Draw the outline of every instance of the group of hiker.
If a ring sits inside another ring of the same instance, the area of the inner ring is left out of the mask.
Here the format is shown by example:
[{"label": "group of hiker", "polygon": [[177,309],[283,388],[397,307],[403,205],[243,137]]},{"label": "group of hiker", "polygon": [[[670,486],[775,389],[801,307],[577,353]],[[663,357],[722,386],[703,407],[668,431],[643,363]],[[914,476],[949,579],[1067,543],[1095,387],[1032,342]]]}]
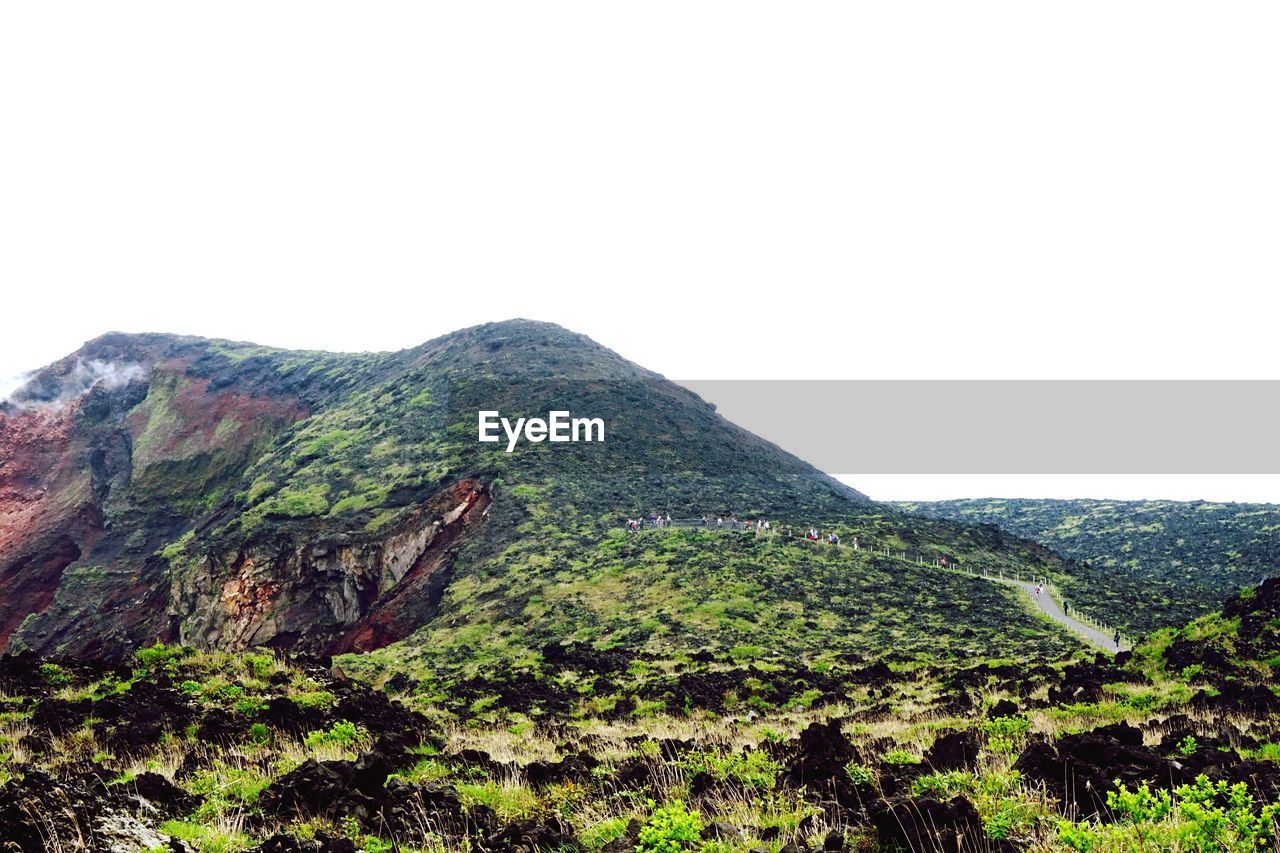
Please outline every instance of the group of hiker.
[{"label": "group of hiker", "polygon": [[[719,516],[715,520],[716,529],[723,529],[727,522],[731,530],[750,530],[754,524],[756,534],[770,534],[772,530],[771,522],[763,519],[741,521],[732,516],[727,520]],[[710,518],[704,514],[701,519],[702,526],[707,527],[711,526]]]},{"label": "group of hiker", "polygon": [[[754,529],[758,534],[769,534],[774,532],[770,521],[764,519],[750,520],[740,520],[733,516],[718,516],[714,518],[704,514],[699,520],[683,522],[684,526],[699,526],[707,528],[726,529],[737,531]],[[648,528],[661,528],[672,527],[676,524],[669,513],[665,515],[651,513],[648,517],[642,515],[634,518],[627,518],[625,526],[630,530],[638,530]]]},{"label": "group of hiker", "polygon": [[[805,538],[812,541],[821,541],[823,535],[815,528],[811,527],[806,533]],[[825,534],[825,541],[830,545],[836,545],[840,544],[840,538],[838,534],[832,531]],[[854,547],[857,548],[856,537],[854,543]]]},{"label": "group of hiker", "polygon": [[[771,535],[775,529],[768,519],[742,520],[733,515],[726,516],[722,515],[712,516],[704,514],[700,518],[675,522],[670,514],[651,513],[647,517],[643,515],[626,519],[625,526],[627,530],[638,530],[652,528],[667,528],[675,526],[713,528],[719,530],[744,531],[753,531],[760,535]],[[823,532],[812,526],[804,535],[805,539],[813,541],[824,541],[830,545],[841,545],[841,537],[834,531]],[[852,540],[852,547],[856,550],[860,547],[856,535]],[[792,528],[786,528],[783,534],[789,537],[793,535]]]},{"label": "group of hiker", "polygon": [[642,515],[635,518],[628,518],[626,522],[627,529],[638,530],[646,527],[657,528],[668,527],[672,525],[672,519],[669,513],[664,517],[659,514],[651,514],[647,519]]}]

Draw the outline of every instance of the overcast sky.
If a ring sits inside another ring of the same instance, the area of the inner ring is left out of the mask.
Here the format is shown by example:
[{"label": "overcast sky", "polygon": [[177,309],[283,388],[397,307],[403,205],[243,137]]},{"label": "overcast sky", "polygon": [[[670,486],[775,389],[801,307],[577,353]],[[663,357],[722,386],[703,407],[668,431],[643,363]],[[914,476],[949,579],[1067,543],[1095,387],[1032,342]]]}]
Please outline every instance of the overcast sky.
[{"label": "overcast sky", "polygon": [[1271,107],[1280,70],[1275,3],[1037,3],[1011,2],[876,4],[678,3],[92,3],[0,5],[0,321],[0,378],[45,364],[105,330],[188,332],[291,347],[355,350],[404,348],[465,325],[518,316],[561,322],[672,378],[1274,378],[1280,219],[1280,113]]}]

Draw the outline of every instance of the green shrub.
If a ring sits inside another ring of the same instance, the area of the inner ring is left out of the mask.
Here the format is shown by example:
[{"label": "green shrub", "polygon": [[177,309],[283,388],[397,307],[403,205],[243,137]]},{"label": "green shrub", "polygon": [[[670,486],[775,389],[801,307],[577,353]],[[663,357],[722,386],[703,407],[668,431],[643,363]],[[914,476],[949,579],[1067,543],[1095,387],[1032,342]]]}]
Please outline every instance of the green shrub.
[{"label": "green shrub", "polygon": [[1016,801],[1007,801],[1001,803],[995,812],[985,817],[983,822],[988,836],[996,840],[1003,840],[1018,835],[1024,834],[1035,824],[1036,814],[1033,806],[1029,803]]},{"label": "green shrub", "polygon": [[307,735],[304,740],[305,745],[311,748],[315,748],[325,745],[334,745],[351,748],[355,747],[369,738],[368,730],[349,721],[341,720],[334,723],[329,730],[323,730],[315,731]]},{"label": "green shrub", "polygon": [[874,770],[861,764],[851,763],[846,768],[852,782],[856,785],[863,785],[874,786],[878,780]]},{"label": "green shrub", "polygon": [[169,646],[157,641],[153,646],[142,648],[135,653],[135,658],[139,666],[145,670],[151,670],[187,656],[191,651],[187,648],[179,645]]},{"label": "green shrub", "polygon": [[265,679],[270,676],[275,666],[275,660],[270,656],[259,654],[250,654],[245,657],[245,663],[248,670],[253,676],[259,679]]},{"label": "green shrub", "polygon": [[1156,708],[1160,703],[1160,698],[1153,692],[1148,691],[1125,698],[1122,703],[1139,711],[1148,712]]},{"label": "green shrub", "polygon": [[1029,732],[1030,725],[1028,720],[1021,716],[1007,716],[989,719],[982,722],[981,729],[988,737],[992,736],[1010,738],[1024,736]]},{"label": "green shrub", "polygon": [[45,663],[40,665],[39,670],[41,676],[44,681],[51,686],[61,686],[69,683],[70,679],[62,667],[57,664],[51,663]]},{"label": "green shrub", "polygon": [[1078,824],[1063,820],[1058,824],[1058,839],[1069,848],[1084,853],[1102,849],[1128,849],[1214,851],[1226,853],[1257,853],[1274,849],[1276,841],[1276,821],[1280,816],[1280,804],[1257,806],[1244,783],[1229,785],[1225,781],[1211,782],[1202,774],[1193,784],[1180,786],[1173,791],[1152,792],[1144,781],[1135,791],[1124,787],[1107,795],[1112,822],[1104,825]]},{"label": "green shrub", "polygon": [[973,775],[962,771],[947,771],[940,773],[930,774],[915,779],[912,784],[912,793],[916,796],[930,796],[942,800],[947,800],[973,787]]},{"label": "green shrub", "polygon": [[1009,716],[992,718],[981,723],[980,728],[987,737],[987,746],[992,752],[1006,754],[1014,752],[1022,745],[1029,731],[1030,725],[1028,720],[1021,716]]},{"label": "green shrub", "polygon": [[322,690],[320,691],[312,691],[300,693],[294,696],[293,700],[299,707],[306,708],[326,708],[330,707],[334,704],[335,698],[331,692]]},{"label": "green shrub", "polygon": [[888,764],[900,765],[917,764],[921,763],[921,758],[909,751],[902,749],[898,749],[888,752],[883,758],[883,763]]},{"label": "green shrub", "polygon": [[681,800],[675,800],[667,805],[654,810],[640,831],[636,850],[642,853],[678,853],[697,849],[702,843],[701,835],[703,824],[700,812],[696,810],[690,811]]},{"label": "green shrub", "polygon": [[725,754],[710,750],[689,752],[681,762],[691,773],[706,772],[719,779],[737,782],[748,787],[762,789],[772,788],[781,765],[761,750],[749,750],[737,753]]}]

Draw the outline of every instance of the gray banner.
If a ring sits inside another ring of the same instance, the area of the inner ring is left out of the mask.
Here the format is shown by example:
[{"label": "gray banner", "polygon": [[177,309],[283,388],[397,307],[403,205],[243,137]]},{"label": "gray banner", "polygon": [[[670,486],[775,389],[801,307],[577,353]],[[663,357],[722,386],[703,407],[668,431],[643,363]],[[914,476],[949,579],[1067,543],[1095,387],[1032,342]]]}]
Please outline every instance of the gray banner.
[{"label": "gray banner", "polygon": [[679,382],[716,406],[722,415],[832,474],[1280,474],[1280,381],[1010,381],[988,380],[958,381],[750,381],[704,380]]}]

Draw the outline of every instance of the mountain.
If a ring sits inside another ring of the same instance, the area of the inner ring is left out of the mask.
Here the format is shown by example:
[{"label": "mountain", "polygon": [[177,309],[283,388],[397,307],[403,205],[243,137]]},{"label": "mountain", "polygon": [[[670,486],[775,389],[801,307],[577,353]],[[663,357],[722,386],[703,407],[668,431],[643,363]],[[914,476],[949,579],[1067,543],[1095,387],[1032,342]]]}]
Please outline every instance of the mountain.
[{"label": "mountain", "polygon": [[[1227,836],[1240,851],[1274,848],[1271,803],[1279,799],[1276,581],[1234,596],[1220,614],[1156,632],[1131,653],[1088,652],[1017,589],[972,574],[973,569],[1075,581],[1086,568],[997,526],[932,519],[873,502],[720,417],[708,403],[585,338],[549,324],[515,321],[462,330],[400,353],[316,354],[165,335],[106,335],[39,373],[0,407],[0,735],[0,848],[23,850],[369,851],[406,850],[728,850],[1208,849]],[[476,441],[479,411],[516,418],[563,410],[604,421],[605,442],[490,444]],[[771,520],[770,535],[704,526],[627,529],[626,519],[651,513]],[[1198,808],[1156,813],[1142,798],[1168,795]],[[796,535],[812,526],[841,535],[838,546]]]},{"label": "mountain", "polygon": [[1220,599],[1275,573],[1280,566],[1280,506],[1260,504],[1158,501],[980,499],[898,504],[904,510],[968,524],[990,524],[1037,542],[1077,562],[1059,580],[1069,598],[1080,607],[1132,631],[1145,632],[1166,626],[1177,626],[1211,612]]},{"label": "mountain", "polygon": [[[35,375],[0,408],[0,642],[45,653],[119,656],[156,639],[227,648],[267,646],[337,652],[379,649],[429,625],[483,612],[475,630],[499,630],[518,612],[518,628],[553,639],[555,620],[528,611],[528,603],[557,571],[614,571],[613,548],[648,566],[648,550],[605,538],[628,516],[656,513],[763,517],[794,525],[840,525],[847,535],[899,549],[978,557],[1012,566],[1054,560],[1051,554],[1012,540],[1007,545],[958,525],[914,519],[887,509],[719,416],[699,397],[586,338],[551,324],[512,320],[463,330],[402,352],[369,354],[291,352],[232,342],[160,335],[108,334]],[[534,417],[557,409],[604,420],[605,442],[485,444],[476,441],[477,411]],[[791,608],[797,583],[807,596],[821,590],[804,576],[775,577],[793,557],[780,550],[769,567],[726,565],[728,587],[746,596],[755,584]],[[991,594],[982,583],[946,574],[912,581],[907,590],[947,589],[956,608]],[[896,610],[876,600],[887,594],[905,606],[905,589],[880,582],[853,613],[875,626]],[[871,569],[833,576],[834,594],[856,594]],[[617,616],[644,622],[657,616],[648,602]],[[692,642],[700,615],[671,616]],[[1024,613],[1031,634],[1053,634]]]}]

